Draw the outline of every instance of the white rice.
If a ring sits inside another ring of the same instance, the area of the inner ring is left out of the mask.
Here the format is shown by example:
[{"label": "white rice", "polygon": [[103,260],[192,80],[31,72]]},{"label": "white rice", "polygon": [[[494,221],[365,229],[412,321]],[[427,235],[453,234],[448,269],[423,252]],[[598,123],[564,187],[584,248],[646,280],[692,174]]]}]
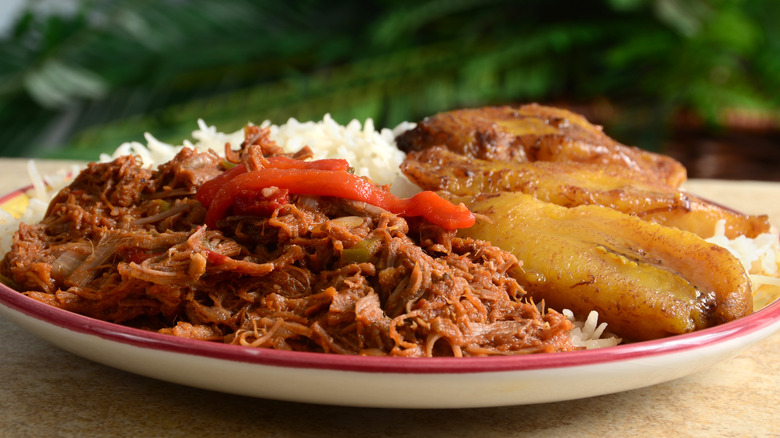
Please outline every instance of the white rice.
[{"label": "white rice", "polygon": [[[315,159],[330,158],[342,158],[347,160],[358,175],[365,176],[380,184],[391,185],[391,189],[397,196],[410,196],[419,190],[398,170],[406,155],[396,147],[395,136],[413,127],[412,123],[403,123],[392,130],[385,128],[377,131],[371,118],[363,122],[354,119],[346,125],[340,125],[326,114],[321,122],[300,122],[292,118],[286,123],[278,126],[266,121],[259,126],[269,128],[271,138],[287,152],[294,152],[305,146],[310,146]],[[159,141],[150,134],[145,134],[146,145],[136,142],[123,143],[111,154],[101,154],[100,161],[107,162],[123,155],[131,154],[140,157],[144,167],[154,167],[170,160],[183,148],[187,147],[202,151],[213,150],[223,157],[226,142],[236,149],[244,139],[243,129],[230,133],[223,133],[201,120],[197,120],[198,129],[192,133],[192,141],[185,139],[181,145],[172,145]],[[767,233],[752,239],[741,237],[731,240],[725,237],[725,220],[716,226],[716,235],[707,240],[727,248],[746,266],[755,285],[769,284],[780,286],[780,280],[777,276],[780,247],[777,233]],[[78,174],[79,168],[67,169],[57,175],[41,177],[31,160],[28,170],[33,187],[29,194],[30,201],[22,216],[17,218],[0,208],[0,254],[10,251],[12,238],[20,223],[36,223],[41,219],[52,196],[68,183],[67,175]],[[574,345],[588,349],[618,345],[622,340],[606,331],[607,323],[598,324],[598,312],[592,311],[584,320],[575,316],[569,309],[561,311],[574,325],[571,335]]]},{"label": "white rice", "polygon": [[590,349],[600,348],[617,345],[621,342],[621,339],[614,335],[606,332],[607,323],[603,322],[599,325],[598,320],[598,314],[595,310],[590,312],[586,320],[578,319],[570,309],[564,309],[561,313],[565,315],[570,322],[575,326],[570,332],[570,335],[573,345]]},{"label": "white rice", "polygon": [[[321,122],[300,122],[292,117],[284,125],[273,125],[268,120],[259,125],[270,130],[270,138],[287,152],[296,152],[306,145],[313,151],[314,159],[333,158],[342,158],[347,160],[358,175],[368,177],[377,184],[390,185],[394,194],[401,196],[407,196],[419,190],[398,170],[406,155],[396,147],[395,137],[402,132],[412,128],[415,124],[403,123],[392,130],[386,128],[376,131],[372,119],[368,119],[362,124],[357,120],[353,120],[346,125],[340,125],[326,114]],[[188,147],[201,151],[213,150],[224,157],[225,143],[230,143],[233,148],[237,148],[244,139],[243,129],[227,134],[217,131],[216,127],[207,125],[203,120],[198,120],[198,129],[191,134],[195,142],[185,140],[182,145],[174,146],[159,141],[150,134],[145,135],[147,142],[145,146],[137,142],[123,143],[112,155],[104,154],[100,156],[101,161],[110,161],[122,155],[132,154],[140,157],[145,166],[153,167],[172,159],[181,148]]]},{"label": "white rice", "polygon": [[780,261],[780,242],[776,233],[763,233],[751,239],[741,235],[731,240],[725,236],[725,220],[720,220],[717,224],[714,236],[706,240],[729,250],[733,255],[739,259],[753,278],[754,284],[767,282],[780,285],[780,278],[776,277],[778,270],[778,261]]},{"label": "white rice", "polygon": [[750,277],[752,287],[754,310],[758,310],[770,304],[776,300],[780,299],[780,275],[778,271],[780,259],[780,240],[777,233],[773,228],[770,232],[759,235],[754,238],[748,238],[742,235],[730,240],[725,235],[725,221],[720,221],[716,226],[715,235],[707,240],[710,242],[728,249],[731,253],[741,261]]}]

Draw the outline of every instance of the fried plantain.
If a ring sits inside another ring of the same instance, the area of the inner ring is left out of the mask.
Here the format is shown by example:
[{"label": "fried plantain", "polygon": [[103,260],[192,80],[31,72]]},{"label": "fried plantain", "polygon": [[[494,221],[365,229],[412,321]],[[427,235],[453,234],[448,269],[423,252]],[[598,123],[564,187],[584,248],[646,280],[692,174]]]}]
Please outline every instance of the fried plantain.
[{"label": "fried plantain", "polygon": [[653,222],[693,232],[704,238],[713,237],[718,221],[725,220],[726,236],[732,239],[742,235],[751,238],[769,231],[770,227],[767,216],[747,215],[693,195],[623,166],[568,162],[504,162],[465,157],[438,145],[424,150],[408,154],[401,167],[405,175],[424,190],[447,191],[455,195],[463,196],[504,191],[517,191],[532,195],[538,199],[566,207],[595,204],[611,208]]},{"label": "fried plantain", "polygon": [[523,264],[512,273],[535,300],[555,309],[571,309],[576,314],[586,315],[595,309],[611,331],[629,340],[645,340],[686,333],[736,319],[753,312],[750,281],[741,263],[724,248],[709,243],[692,233],[645,221],[609,208],[592,205],[567,208],[539,200],[527,194],[504,192],[460,199],[475,213],[491,219],[478,221],[472,228],[459,231],[460,235],[486,240],[514,254]]},{"label": "fried plantain", "polygon": [[683,165],[670,157],[622,144],[604,134],[601,127],[589,123],[584,117],[563,109],[532,104],[514,107],[508,106],[458,110],[436,114],[419,122],[416,127],[399,135],[396,140],[399,148],[407,152],[421,150],[440,144],[457,153],[476,158],[505,161],[567,161],[598,164],[620,164],[677,188],[686,178],[686,171]]}]

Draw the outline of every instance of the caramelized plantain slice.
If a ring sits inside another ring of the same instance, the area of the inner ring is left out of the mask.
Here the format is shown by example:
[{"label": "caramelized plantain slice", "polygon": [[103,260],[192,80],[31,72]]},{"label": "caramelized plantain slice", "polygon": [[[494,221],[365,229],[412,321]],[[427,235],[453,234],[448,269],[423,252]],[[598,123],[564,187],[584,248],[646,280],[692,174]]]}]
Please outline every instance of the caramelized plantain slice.
[{"label": "caramelized plantain slice", "polygon": [[605,207],[591,205],[567,208],[539,200],[527,194],[505,192],[458,200],[466,203],[473,212],[491,219],[478,221],[474,227],[458,231],[464,236],[486,240],[514,254],[523,265],[512,273],[535,300],[555,309],[569,309],[584,316],[594,309],[616,334],[631,340],[650,340],[670,335],[686,333],[736,319],[752,312],[752,299],[749,279],[741,263],[724,248],[706,242],[695,234],[645,221]]},{"label": "caramelized plantain slice", "polygon": [[402,150],[409,152],[440,145],[460,154],[476,158],[506,161],[567,161],[600,164],[617,164],[645,173],[662,182],[677,187],[686,180],[686,170],[680,163],[670,157],[621,144],[604,134],[601,127],[591,124],[583,117],[567,110],[533,104],[515,107],[507,106],[457,110],[434,115],[419,122],[415,128],[398,136],[397,143]]},{"label": "caramelized plantain slice", "polygon": [[693,232],[704,238],[713,237],[718,221],[725,220],[726,236],[732,239],[742,235],[752,238],[769,231],[770,225],[767,216],[747,215],[695,196],[622,166],[566,162],[504,162],[471,158],[455,153],[439,145],[425,150],[408,154],[401,167],[405,175],[424,190],[446,191],[459,196],[473,195],[503,191],[517,191],[532,195],[539,199],[566,207],[594,204],[612,208],[657,223]]}]

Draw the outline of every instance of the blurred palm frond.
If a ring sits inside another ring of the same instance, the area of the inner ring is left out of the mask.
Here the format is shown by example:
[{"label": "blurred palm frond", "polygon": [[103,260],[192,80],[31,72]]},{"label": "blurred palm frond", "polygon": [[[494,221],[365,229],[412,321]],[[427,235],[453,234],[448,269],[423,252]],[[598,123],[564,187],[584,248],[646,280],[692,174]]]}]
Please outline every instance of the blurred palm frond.
[{"label": "blurred palm frond", "polygon": [[[780,17],[780,6],[771,0],[615,0],[585,3],[573,0],[512,2],[507,0],[283,2],[258,0],[211,1],[207,0],[84,1],[73,15],[46,14],[32,6],[18,20],[12,33],[0,43],[0,121],[6,134],[0,155],[92,157],[99,151],[111,151],[123,141],[142,140],[144,131],[173,144],[190,135],[198,118],[229,132],[248,122],[320,119],[327,112],[339,121],[373,118],[379,126],[390,126],[456,107],[534,101],[590,101],[605,99],[631,109],[628,131],[659,134],[675,112],[688,109],[715,126],[725,108],[750,108],[777,114],[780,107],[780,31],[774,25]],[[647,137],[635,142],[650,147],[659,139]]]}]

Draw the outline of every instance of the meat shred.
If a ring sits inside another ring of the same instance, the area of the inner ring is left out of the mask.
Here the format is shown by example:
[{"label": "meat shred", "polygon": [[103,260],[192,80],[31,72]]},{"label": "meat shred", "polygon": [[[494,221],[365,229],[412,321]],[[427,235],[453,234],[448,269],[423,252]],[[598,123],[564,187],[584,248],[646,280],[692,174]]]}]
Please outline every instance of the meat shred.
[{"label": "meat shred", "polygon": [[[573,350],[568,333],[572,326],[565,316],[551,310],[542,313],[536,305],[524,299],[524,291],[508,273],[519,265],[514,256],[484,241],[469,240],[418,219],[407,219],[359,202],[330,197],[292,196],[268,216],[227,216],[215,230],[204,226],[206,209],[194,196],[200,185],[225,171],[225,162],[214,153],[201,153],[185,148],[171,161],[154,170],[142,168],[134,157],[126,156],[109,163],[92,163],[53,199],[41,223],[20,226],[11,251],[1,261],[0,272],[15,283],[11,286],[44,303],[99,319],[176,336],[265,348],[347,354],[407,356],[481,356]],[[263,164],[262,154],[280,153],[261,131],[250,129],[238,157],[251,169]],[[305,150],[294,158],[307,157]]]}]

